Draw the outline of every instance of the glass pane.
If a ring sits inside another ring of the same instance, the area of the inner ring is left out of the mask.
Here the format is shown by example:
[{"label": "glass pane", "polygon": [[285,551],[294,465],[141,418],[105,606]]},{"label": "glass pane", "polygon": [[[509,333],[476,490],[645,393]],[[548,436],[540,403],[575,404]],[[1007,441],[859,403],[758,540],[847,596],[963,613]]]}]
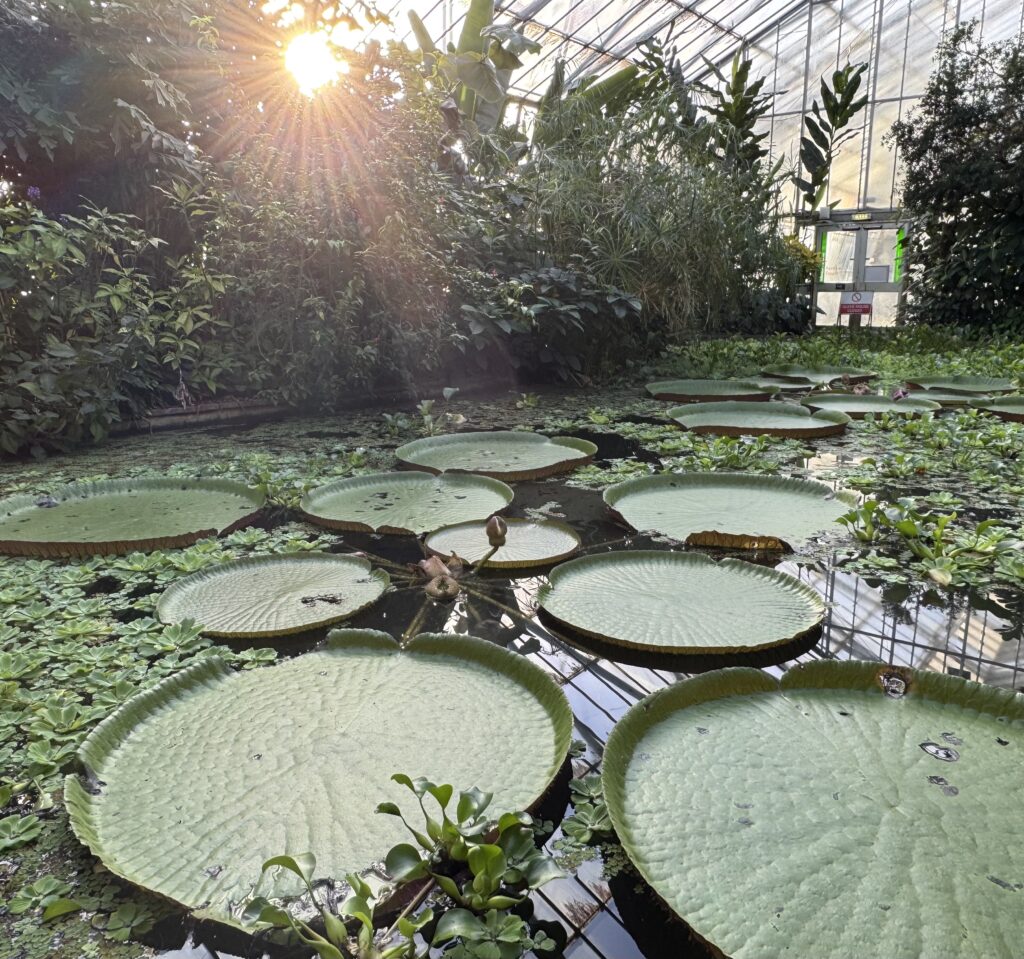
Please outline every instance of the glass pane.
[{"label": "glass pane", "polygon": [[891,282],[893,278],[896,253],[897,235],[897,228],[885,228],[866,231],[865,281],[880,282]]},{"label": "glass pane", "polygon": [[829,230],[826,234],[826,253],[821,281],[825,283],[852,283],[854,279],[854,255],[857,230]]}]

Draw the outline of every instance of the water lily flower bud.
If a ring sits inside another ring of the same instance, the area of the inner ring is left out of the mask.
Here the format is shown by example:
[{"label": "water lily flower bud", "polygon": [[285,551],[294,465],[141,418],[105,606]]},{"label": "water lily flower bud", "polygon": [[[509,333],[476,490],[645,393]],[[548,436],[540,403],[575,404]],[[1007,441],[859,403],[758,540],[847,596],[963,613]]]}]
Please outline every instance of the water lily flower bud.
[{"label": "water lily flower bud", "polygon": [[438,577],[447,576],[450,571],[443,561],[438,556],[432,556],[419,562],[418,566],[424,576],[428,579],[432,580]]},{"label": "water lily flower bud", "polygon": [[456,598],[459,592],[459,587],[457,581],[449,575],[441,575],[429,581],[424,588],[427,595],[434,599],[441,601],[450,601]]},{"label": "water lily flower bud", "polygon": [[486,532],[490,546],[496,548],[506,545],[507,525],[504,519],[500,516],[496,514],[490,517],[486,525]]}]

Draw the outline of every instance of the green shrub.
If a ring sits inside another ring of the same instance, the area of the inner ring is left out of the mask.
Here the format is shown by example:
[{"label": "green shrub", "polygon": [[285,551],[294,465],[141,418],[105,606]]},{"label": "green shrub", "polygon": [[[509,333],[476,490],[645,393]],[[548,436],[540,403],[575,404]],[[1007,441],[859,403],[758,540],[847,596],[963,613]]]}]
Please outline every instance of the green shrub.
[{"label": "green shrub", "polygon": [[953,31],[939,46],[937,65],[918,108],[907,119],[896,122],[890,135],[903,163],[902,199],[907,213],[916,220],[907,256],[909,292],[906,316],[915,321],[944,324],[1001,325],[1024,329],[1024,304],[1020,287],[1024,269],[1024,194],[1021,190],[1021,157],[1024,147],[1024,37],[983,46],[976,40],[974,24]]}]

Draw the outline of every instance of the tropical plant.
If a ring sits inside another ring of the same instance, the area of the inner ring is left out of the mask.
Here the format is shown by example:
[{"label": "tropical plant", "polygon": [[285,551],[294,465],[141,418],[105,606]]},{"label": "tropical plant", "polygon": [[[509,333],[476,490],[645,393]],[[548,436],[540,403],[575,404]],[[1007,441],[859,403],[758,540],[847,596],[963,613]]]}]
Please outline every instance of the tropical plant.
[{"label": "tropical plant", "polygon": [[800,158],[807,177],[796,176],[795,181],[802,192],[802,198],[808,212],[814,212],[822,202],[827,191],[833,162],[844,144],[857,135],[857,130],[847,129],[853,119],[866,105],[869,98],[866,94],[857,99],[857,94],[868,65],[864,63],[853,65],[847,63],[843,68],[833,72],[831,89],[824,76],[820,82],[821,108],[816,98],[812,104],[811,113],[804,116],[805,135],[800,138]]},{"label": "tropical plant", "polygon": [[891,128],[890,145],[898,149],[902,167],[902,203],[916,223],[908,246],[908,318],[920,323],[971,324],[987,331],[1001,324],[1019,331],[1024,328],[1024,314],[1017,282],[1024,269],[1024,204],[1020,192],[1019,160],[1024,144],[1024,35],[1001,42],[981,44],[977,24],[969,24],[949,33],[939,46],[935,68],[917,108]]}]

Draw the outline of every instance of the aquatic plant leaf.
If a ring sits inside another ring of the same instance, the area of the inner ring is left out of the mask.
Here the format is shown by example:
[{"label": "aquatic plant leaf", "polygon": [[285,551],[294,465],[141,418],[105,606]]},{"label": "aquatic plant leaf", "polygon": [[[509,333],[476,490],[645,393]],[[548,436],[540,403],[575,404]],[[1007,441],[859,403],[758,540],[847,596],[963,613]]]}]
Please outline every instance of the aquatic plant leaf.
[{"label": "aquatic plant leaf", "polygon": [[910,390],[907,394],[906,399],[925,400],[937,403],[943,407],[952,408],[958,408],[971,405],[975,402],[988,402],[993,398],[985,393],[976,394],[938,389],[922,389],[918,390]]},{"label": "aquatic plant leaf", "polygon": [[[571,741],[572,715],[563,691],[538,666],[493,644],[466,636],[422,634],[402,649],[388,634],[364,630],[335,630],[323,648],[260,670],[233,672],[221,659],[205,659],[132,698],[91,732],[77,753],[85,774],[65,779],[65,799],[74,831],[112,873],[222,922],[236,921],[266,858],[316,849],[318,875],[335,877],[364,872],[407,836],[400,819],[373,813],[380,802],[406,803],[409,793],[390,778],[396,770],[412,770],[440,783],[484,784],[495,793],[496,809],[528,808],[545,792],[564,761]],[[300,882],[284,870],[270,871],[259,892],[270,899],[299,892]]]},{"label": "aquatic plant leaf", "polygon": [[[568,525],[551,520],[508,519],[505,542],[487,562],[488,567],[503,568],[522,568],[561,561],[574,553],[580,547],[580,538]],[[446,557],[454,553],[468,563],[475,564],[485,557],[491,550],[486,531],[486,523],[477,521],[443,528],[429,535],[426,540],[426,547],[436,555]]]},{"label": "aquatic plant leaf", "polygon": [[317,553],[300,553],[272,556],[261,556],[228,562],[203,570],[174,583],[161,595],[156,607],[158,618],[168,624],[190,619],[203,626],[203,632],[210,636],[245,638],[282,636],[342,621],[375,602],[388,589],[389,576],[381,570],[374,571],[366,559],[354,556]]},{"label": "aquatic plant leaf", "polygon": [[813,662],[787,671],[779,681],[753,668],[719,670],[673,685],[642,700],[615,726],[605,749],[602,777],[606,802],[621,844],[648,883],[697,934],[733,959],[756,959],[788,953],[832,959],[871,955],[899,959],[939,956],[949,959],[1015,955],[1024,939],[1024,846],[1010,838],[1019,834],[1017,805],[1002,800],[1018,793],[1024,734],[1024,696],[947,675],[909,671],[872,663]]},{"label": "aquatic plant leaf", "polygon": [[753,381],[701,379],[664,380],[648,383],[645,390],[656,399],[673,400],[680,402],[696,402],[733,400],[740,401],[767,401],[773,391],[769,388],[763,388]]},{"label": "aquatic plant leaf", "polygon": [[1024,395],[1006,395],[997,397],[990,397],[971,401],[971,406],[993,414],[1001,419],[1011,422],[1024,422]]},{"label": "aquatic plant leaf", "polygon": [[418,439],[396,449],[396,456],[404,463],[436,473],[465,472],[511,481],[537,479],[568,472],[591,461],[597,450],[596,445],[588,441],[571,437],[548,437],[533,433],[516,431],[497,431],[493,432],[468,432]]},{"label": "aquatic plant leaf", "polygon": [[700,403],[674,407],[667,413],[686,429],[694,432],[730,436],[767,435],[794,438],[819,438],[841,434],[851,419],[845,413],[829,410],[812,413],[806,407],[788,402],[730,402]]},{"label": "aquatic plant leaf", "polygon": [[763,376],[799,382],[809,382],[817,386],[823,386],[843,382],[854,384],[869,381],[879,375],[875,372],[846,367],[823,365],[804,366],[792,364],[778,366],[762,371]]},{"label": "aquatic plant leaf", "polygon": [[630,480],[606,489],[603,501],[621,518],[637,531],[652,531],[675,538],[689,545],[755,549],[791,549],[830,529],[838,529],[835,522],[856,503],[856,495],[849,493],[836,494],[828,485],[812,481],[754,474],[716,472],[712,473],[662,474]]},{"label": "aquatic plant leaf", "polygon": [[787,643],[820,626],[826,608],[816,590],[787,574],[735,559],[713,560],[702,554],[639,550],[596,554],[569,561],[554,568],[539,595],[540,606],[560,622],[587,636],[641,650],[687,654],[725,654],[746,653]]},{"label": "aquatic plant leaf", "polygon": [[448,474],[438,475],[420,471],[403,471],[360,476],[336,481],[312,490],[303,497],[300,508],[307,519],[319,525],[340,529],[413,535],[430,532],[443,526],[485,518],[506,508],[513,499],[513,490],[500,481],[484,476]]},{"label": "aquatic plant leaf", "polygon": [[789,378],[783,378],[767,376],[749,377],[749,381],[770,393],[792,393],[806,391],[816,388],[816,384],[808,380],[797,377]]},{"label": "aquatic plant leaf", "polygon": [[928,412],[934,412],[942,408],[938,402],[907,397],[899,400],[894,400],[886,396],[866,394],[860,395],[849,393],[822,393],[813,394],[801,401],[803,405],[813,410],[835,410],[846,414],[853,419],[861,419],[869,413],[877,414],[918,415]]},{"label": "aquatic plant leaf", "polygon": [[206,537],[227,533],[248,526],[264,503],[263,495],[238,483],[225,480],[147,479],[142,478],[71,484],[46,495],[21,495],[0,501],[0,553],[48,557],[108,554],[186,546]]},{"label": "aquatic plant leaf", "polygon": [[949,392],[972,393],[1009,393],[1016,389],[1015,381],[1009,378],[972,375],[952,375],[948,376],[926,376],[906,379],[906,383],[911,389],[928,390],[936,389]]}]

